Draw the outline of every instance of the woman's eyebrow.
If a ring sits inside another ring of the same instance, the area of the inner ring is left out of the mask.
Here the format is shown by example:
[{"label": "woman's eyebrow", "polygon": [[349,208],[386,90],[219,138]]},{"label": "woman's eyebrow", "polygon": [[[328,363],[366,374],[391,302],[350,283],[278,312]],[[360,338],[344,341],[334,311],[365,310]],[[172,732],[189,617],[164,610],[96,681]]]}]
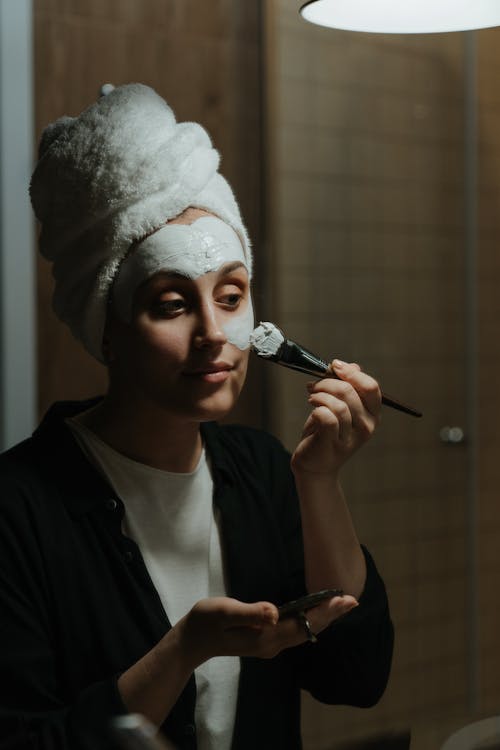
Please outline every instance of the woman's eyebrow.
[{"label": "woman's eyebrow", "polygon": [[246,268],[245,264],[240,261],[236,261],[223,265],[219,270],[219,275],[225,275],[230,273],[240,268]]},{"label": "woman's eyebrow", "polygon": [[[175,271],[162,270],[157,273],[157,277],[149,282],[152,293],[157,294],[163,290],[163,284],[171,282],[183,284],[192,281],[190,277]],[[240,268],[247,270],[245,264],[240,261],[233,261],[221,266],[217,272],[219,279],[230,274],[234,271]],[[148,280],[143,284],[148,286]]]}]

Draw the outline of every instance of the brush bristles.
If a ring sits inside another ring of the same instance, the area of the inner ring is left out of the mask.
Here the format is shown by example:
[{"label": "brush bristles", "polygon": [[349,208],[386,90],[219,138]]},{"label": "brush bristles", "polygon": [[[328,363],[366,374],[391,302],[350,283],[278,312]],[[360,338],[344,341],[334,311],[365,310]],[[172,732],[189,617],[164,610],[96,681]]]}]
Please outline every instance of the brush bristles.
[{"label": "brush bristles", "polygon": [[277,355],[286,338],[277,326],[270,322],[261,322],[254,330],[250,336],[250,344],[254,351],[260,356],[269,358]]}]

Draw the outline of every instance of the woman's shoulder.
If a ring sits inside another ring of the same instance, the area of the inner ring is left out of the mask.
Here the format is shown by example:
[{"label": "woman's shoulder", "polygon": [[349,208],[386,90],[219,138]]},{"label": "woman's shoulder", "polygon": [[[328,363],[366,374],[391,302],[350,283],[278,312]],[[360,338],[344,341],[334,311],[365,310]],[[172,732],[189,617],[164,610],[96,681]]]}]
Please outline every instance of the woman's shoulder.
[{"label": "woman's shoulder", "polygon": [[53,497],[64,482],[71,477],[75,480],[75,473],[77,469],[81,471],[83,456],[64,420],[73,412],[75,402],[71,402],[73,407],[69,408],[61,402],[52,406],[39,425],[31,436],[0,454],[0,502],[3,507],[14,504],[21,496],[25,502],[35,498],[39,502],[44,496]]},{"label": "woman's shoulder", "polygon": [[45,462],[48,455],[56,456],[60,445],[64,444],[67,432],[64,423],[65,413],[64,402],[58,402],[51,406],[31,436],[9,448],[0,454],[0,475],[2,482],[9,480],[14,481],[20,481],[27,480],[38,472]]},{"label": "woman's shoulder", "polygon": [[36,473],[35,447],[33,444],[33,437],[30,437],[11,447],[0,454],[0,481],[4,488],[6,483],[23,485],[29,482],[32,475]]},{"label": "woman's shoulder", "polygon": [[26,527],[36,514],[36,508],[46,504],[42,500],[44,494],[40,463],[36,458],[36,445],[31,437],[5,451],[0,456],[0,510],[3,531],[13,523],[17,526]]}]

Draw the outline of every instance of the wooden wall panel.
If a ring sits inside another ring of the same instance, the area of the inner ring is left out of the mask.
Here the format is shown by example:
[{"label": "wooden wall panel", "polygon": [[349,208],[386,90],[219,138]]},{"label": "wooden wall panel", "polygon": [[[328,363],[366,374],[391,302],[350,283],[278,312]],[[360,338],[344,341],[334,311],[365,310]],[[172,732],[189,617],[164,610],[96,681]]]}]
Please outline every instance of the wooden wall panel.
[{"label": "wooden wall panel", "polygon": [[[258,277],[263,218],[261,209],[262,163],[260,65],[260,4],[246,1],[218,0],[208,3],[203,0],[35,0],[35,48],[36,140],[45,125],[63,114],[75,115],[95,99],[102,84],[109,81],[116,85],[136,81],[153,86],[172,106],[179,120],[197,120],[206,127],[222,156],[221,171],[233,186],[254,244]],[[41,413],[55,399],[86,397],[105,390],[106,370],[88,356],[50,311],[52,283],[49,265],[40,258],[38,271],[39,367],[39,405]],[[234,418],[253,424],[262,423],[263,370],[252,366],[244,394]],[[258,279],[254,292],[260,298]]]}]

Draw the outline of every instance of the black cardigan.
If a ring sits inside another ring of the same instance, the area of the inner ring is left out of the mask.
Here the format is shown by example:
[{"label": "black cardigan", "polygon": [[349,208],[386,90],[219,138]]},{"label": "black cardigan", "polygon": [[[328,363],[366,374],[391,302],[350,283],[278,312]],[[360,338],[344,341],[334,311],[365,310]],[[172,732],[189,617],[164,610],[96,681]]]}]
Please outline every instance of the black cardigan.
[{"label": "black cardigan", "polygon": [[[0,647],[0,747],[75,750],[108,747],[107,729],[111,717],[126,712],[117,688],[117,677],[159,641],[170,625],[136,544],[120,532],[124,509],[121,499],[86,459],[63,419],[89,407],[90,402],[55,404],[32,437],[0,456],[0,617],[2,621]],[[320,702],[372,706],[385,690],[392,656],[393,633],[384,585],[366,549],[368,576],[359,607],[320,635],[319,642],[289,649],[270,660],[242,658],[233,750],[254,750],[255,746],[284,750],[300,749],[300,689],[309,690]],[[214,471],[214,501],[221,512],[224,552],[229,578],[230,595],[244,601],[270,600],[278,604],[305,593],[299,508],[286,450],[269,434],[247,428],[209,423],[201,428]],[[161,729],[180,750],[196,749],[194,718],[196,690],[193,676]]]}]

